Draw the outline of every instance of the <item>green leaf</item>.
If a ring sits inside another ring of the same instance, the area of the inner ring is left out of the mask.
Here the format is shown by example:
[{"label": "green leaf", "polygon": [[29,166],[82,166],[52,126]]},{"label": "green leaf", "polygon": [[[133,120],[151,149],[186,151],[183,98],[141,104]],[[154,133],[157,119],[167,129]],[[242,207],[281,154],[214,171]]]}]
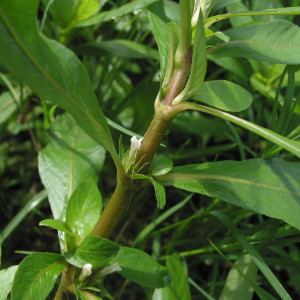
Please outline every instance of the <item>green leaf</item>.
[{"label": "green leaf", "polygon": [[207,67],[206,41],[203,21],[203,17],[201,11],[200,11],[197,24],[194,44],[193,49],[192,62],[191,69],[188,81],[183,91],[176,97],[172,103],[175,104],[180,102],[185,99],[189,98],[198,92],[203,84],[206,73]]},{"label": "green leaf", "polygon": [[[274,9],[268,9],[260,11],[255,11],[237,12],[229,13],[222,15],[216,15],[211,17],[207,19],[205,23],[205,27],[207,28],[216,22],[230,18],[234,17],[245,16],[256,16],[277,15],[299,15],[300,13],[300,6],[296,6],[298,7],[289,7]],[[239,1],[234,1],[237,2]]]},{"label": "green leaf", "polygon": [[109,54],[115,56],[129,58],[138,59],[142,59],[146,58],[158,60],[159,58],[157,51],[149,47],[134,41],[126,40],[119,40],[117,39],[110,41],[94,42],[83,44],[76,48],[76,52],[83,54],[89,54],[95,56],[100,56],[104,54]]},{"label": "green leaf", "polygon": [[64,222],[60,220],[50,219],[44,219],[46,220],[42,220],[39,224],[41,226],[47,226],[57,230],[71,234],[72,234],[72,231],[70,227]]},{"label": "green leaf", "polygon": [[224,57],[240,57],[267,61],[276,63],[287,64],[300,64],[300,28],[292,23],[282,20],[257,24],[225,31],[225,34],[230,37],[230,42],[216,45],[215,48],[211,48],[208,52],[212,54],[215,58]]},{"label": "green leaf", "polygon": [[132,248],[126,247],[121,247],[117,255],[112,259],[110,263],[118,263],[122,270],[119,273],[126,278],[137,283],[153,288],[158,288],[168,286],[170,279],[166,268],[159,264],[150,256],[146,253],[140,250]]},{"label": "green leaf", "polygon": [[12,289],[12,294],[11,299],[14,300],[41,300],[45,299],[53,288],[57,279],[61,272],[65,269],[67,265],[63,257],[60,255],[52,253],[33,253],[24,259],[19,266],[14,279]]},{"label": "green leaf", "polygon": [[288,300],[292,300],[292,299],[284,288],[275,276],[263,259],[260,255],[244,235],[232,222],[227,216],[220,212],[215,211],[210,213],[220,220],[232,233],[246,251],[250,254],[252,259],[257,266],[282,299]]},{"label": "green leaf", "polygon": [[151,162],[147,173],[153,176],[158,176],[163,175],[167,173],[172,169],[173,165],[173,164],[172,160],[167,157],[163,155],[157,155]]},{"label": "green leaf", "polygon": [[179,299],[190,300],[191,296],[186,271],[181,261],[180,257],[176,254],[172,254],[167,261],[167,268],[170,273],[171,277],[171,282],[169,286],[164,288],[158,289],[155,290],[151,300],[162,300],[166,299],[171,300],[177,300]]},{"label": "green leaf", "polygon": [[52,125],[52,128],[49,133],[49,142],[46,148],[41,151],[39,155],[39,172],[43,183],[47,190],[50,204],[55,219],[65,220],[65,216],[67,203],[73,192],[79,185],[88,178],[96,182],[104,161],[105,156],[104,149],[100,146],[83,131],[74,121],[70,115],[66,114],[57,119]]},{"label": "green leaf", "polygon": [[7,121],[12,114],[16,111],[18,107],[16,102],[14,100],[10,92],[3,92],[0,96],[0,124],[1,124]]},{"label": "green leaf", "polygon": [[276,133],[272,131],[250,122],[237,117],[226,112],[221,111],[216,109],[200,105],[187,103],[181,103],[182,110],[188,109],[192,109],[196,110],[216,116],[229,121],[238,125],[266,139],[288,151],[300,158],[300,141],[295,140],[291,140]]},{"label": "green leaf", "polygon": [[135,0],[115,9],[113,9],[109,11],[102,12],[93,16],[87,20],[76,24],[75,26],[78,27],[82,27],[94,25],[99,24],[103,22],[106,22],[117,19],[136,10],[139,10],[144,8],[155,2],[159,1],[157,0]]},{"label": "green leaf", "polygon": [[119,246],[115,243],[109,240],[95,236],[90,235],[85,238],[80,245],[76,249],[71,251],[64,254],[67,261],[77,267],[82,268],[85,264],[89,263],[95,268],[101,268],[107,265],[111,260],[116,255],[119,250]]},{"label": "green leaf", "polygon": [[[62,28],[67,28],[78,23],[87,19],[91,16],[98,11],[99,7],[99,0],[66,0],[62,1],[54,1],[52,5],[50,5],[49,10],[54,21]],[[43,2],[48,2],[48,0]]]},{"label": "green leaf", "polygon": [[193,99],[207,104],[214,107],[227,111],[236,112],[241,111],[247,109],[251,105],[252,101],[252,95],[247,91],[241,87],[231,82],[224,80],[216,80],[214,81],[209,81],[205,82],[199,91],[191,98]]},{"label": "green leaf", "polygon": [[11,289],[14,277],[16,272],[18,268],[18,266],[13,266],[6,269],[0,271],[0,287],[1,285],[0,292],[0,299],[2,300],[6,300],[9,293]]},{"label": "green leaf", "polygon": [[102,208],[102,198],[97,186],[95,182],[91,180],[88,180],[79,185],[72,195],[68,203],[66,214],[66,224],[70,227],[72,232],[77,236],[76,243],[80,243],[93,229],[97,222],[100,216]]},{"label": "green leaf", "polygon": [[[0,4],[0,63],[18,78],[23,81],[42,98],[53,102],[72,114],[81,127],[96,141],[110,152],[116,163],[121,167],[121,163],[115,148],[106,119],[101,110],[94,92],[87,72],[77,57],[71,51],[55,41],[48,39],[39,32],[36,25],[36,18],[39,2],[38,0],[33,0],[27,3],[26,8],[22,6],[23,0],[3,0]],[[10,59],[13,55],[14,59]]]},{"label": "green leaf", "polygon": [[153,34],[157,43],[160,57],[160,70],[161,74],[160,74],[162,81],[165,77],[167,67],[169,51],[170,33],[170,27],[160,18],[156,15],[150,11],[148,11],[148,15],[152,26]]},{"label": "green leaf", "polygon": [[227,202],[268,216],[274,218],[280,219],[300,230],[300,221],[299,217],[300,213],[300,163],[289,162],[278,159],[265,160],[261,159],[253,159],[242,161],[227,161],[206,163],[198,165],[188,165],[180,167],[175,167],[170,173],[156,178],[160,181],[167,181],[175,187],[189,191],[207,195],[211,197],[215,197]]},{"label": "green leaf", "polygon": [[165,190],[162,184],[158,181],[152,178],[152,180],[151,180],[155,191],[155,195],[157,200],[157,206],[161,209],[163,209],[165,207],[166,203],[166,195]]},{"label": "green leaf", "polygon": [[254,291],[248,281],[256,282],[257,274],[257,268],[252,260],[250,255],[246,254],[247,255],[242,255],[238,258],[229,272],[227,276],[225,284],[222,290],[221,294],[218,299],[221,300],[228,300],[226,299],[235,300],[241,300],[239,299],[248,300],[252,300]]}]

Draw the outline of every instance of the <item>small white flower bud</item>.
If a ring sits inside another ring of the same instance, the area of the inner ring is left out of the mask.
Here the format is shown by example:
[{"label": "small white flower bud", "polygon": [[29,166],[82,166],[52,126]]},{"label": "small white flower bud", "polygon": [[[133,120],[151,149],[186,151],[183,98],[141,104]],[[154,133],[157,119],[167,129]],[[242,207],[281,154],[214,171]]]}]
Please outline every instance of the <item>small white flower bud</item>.
[{"label": "small white flower bud", "polygon": [[87,277],[91,275],[92,273],[92,265],[90,264],[86,264],[83,266],[82,273],[82,277]]}]

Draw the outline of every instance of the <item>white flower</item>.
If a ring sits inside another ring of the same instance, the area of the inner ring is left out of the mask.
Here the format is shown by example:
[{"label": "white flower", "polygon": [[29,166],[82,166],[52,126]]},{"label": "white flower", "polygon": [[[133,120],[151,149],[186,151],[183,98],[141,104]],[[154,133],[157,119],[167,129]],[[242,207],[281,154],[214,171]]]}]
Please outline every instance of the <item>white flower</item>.
[{"label": "white flower", "polygon": [[143,138],[137,139],[136,135],[135,137],[134,135],[131,139],[131,145],[129,154],[129,158],[131,158],[134,153],[140,148]]},{"label": "white flower", "polygon": [[83,266],[82,273],[82,277],[87,277],[91,275],[92,273],[92,265],[90,264],[86,264]]}]

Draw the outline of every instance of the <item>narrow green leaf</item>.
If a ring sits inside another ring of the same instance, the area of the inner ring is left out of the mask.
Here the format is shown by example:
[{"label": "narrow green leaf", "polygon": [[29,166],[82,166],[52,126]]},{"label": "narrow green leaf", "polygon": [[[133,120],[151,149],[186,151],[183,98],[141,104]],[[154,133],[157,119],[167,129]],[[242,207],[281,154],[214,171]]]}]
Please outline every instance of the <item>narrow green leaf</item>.
[{"label": "narrow green leaf", "polygon": [[163,155],[157,155],[151,162],[147,173],[153,176],[158,176],[163,175],[167,173],[172,169],[173,165],[173,164],[172,160],[167,157]]},{"label": "narrow green leaf", "polygon": [[165,175],[156,178],[160,181],[166,181],[178,188],[218,198],[229,203],[266,215],[270,217],[280,219],[300,230],[300,221],[299,217],[300,213],[300,163],[289,162],[278,159],[265,160],[263,159],[252,159],[243,161],[226,161],[206,163],[198,165],[188,165],[180,167],[175,167],[172,171]]},{"label": "narrow green leaf", "polygon": [[101,268],[107,265],[116,255],[119,250],[119,246],[115,243],[109,240],[95,236],[90,235],[85,238],[79,246],[79,247],[74,250],[65,253],[64,255],[67,261],[77,267],[82,268],[85,264],[89,263],[95,268]]},{"label": "narrow green leaf", "polygon": [[166,203],[166,195],[165,190],[162,184],[158,181],[154,179],[152,179],[152,183],[155,191],[155,195],[157,200],[157,206],[161,209],[163,209],[165,207]]},{"label": "narrow green leaf", "polygon": [[119,40],[118,39],[110,41],[94,42],[83,44],[76,48],[76,52],[83,54],[87,54],[95,56],[100,56],[104,54],[109,54],[114,56],[137,59],[143,59],[145,58],[158,60],[159,58],[157,51],[149,47],[134,41],[126,40]]},{"label": "narrow green leaf", "polygon": [[17,110],[18,106],[9,92],[3,92],[0,96],[0,124],[1,124],[7,121],[12,114]]},{"label": "narrow green leaf", "polygon": [[66,214],[66,222],[69,227],[73,233],[77,236],[76,242],[79,243],[90,233],[96,224],[100,216],[102,208],[102,197],[94,180],[88,180],[79,185],[72,195],[68,203]]},{"label": "narrow green leaf", "polygon": [[164,300],[162,299],[175,300],[182,299],[186,300],[190,300],[191,296],[186,271],[181,261],[180,257],[176,254],[172,254],[167,261],[167,268],[170,274],[171,278],[171,282],[169,286],[160,289],[156,289],[152,297],[152,300]]},{"label": "narrow green leaf", "polygon": [[6,269],[0,271],[0,287],[1,285],[0,292],[0,300],[6,300],[9,293],[11,289],[14,277],[16,272],[18,268],[18,266],[13,266]]},{"label": "narrow green leaf", "polygon": [[160,57],[160,63],[161,79],[162,81],[165,77],[167,67],[169,51],[170,31],[170,27],[161,19],[156,15],[150,11],[148,11],[148,14],[152,28],[155,39],[158,46],[159,53]]},{"label": "narrow green leaf", "polygon": [[158,288],[168,286],[170,279],[166,268],[159,264],[150,256],[146,253],[140,250],[132,248],[125,247],[121,247],[117,255],[112,259],[110,263],[118,263],[122,270],[119,273],[126,278],[137,283],[153,288]]},{"label": "narrow green leaf", "polygon": [[215,211],[210,213],[217,218],[231,231],[234,236],[240,243],[246,251],[250,254],[251,258],[273,287],[281,298],[285,300],[292,300],[292,299],[284,288],[275,276],[263,259],[256,250],[250,243],[240,230],[235,226],[229,218],[220,212]]},{"label": "narrow green leaf", "polygon": [[42,220],[39,224],[41,226],[47,226],[60,231],[72,234],[72,231],[70,227],[64,222],[60,220],[48,219],[44,219],[46,220]]},{"label": "narrow green leaf", "polygon": [[182,109],[192,109],[196,110],[216,116],[229,121],[242,127],[266,139],[288,151],[300,158],[300,141],[295,140],[291,140],[276,133],[272,131],[250,122],[225,112],[212,108],[205,106],[193,104],[183,103],[181,104]]},{"label": "narrow green leaf", "polygon": [[281,20],[276,21],[261,23],[225,31],[225,34],[230,37],[230,42],[214,45],[216,46],[207,51],[212,54],[214,58],[225,57],[240,57],[261,60],[283,64],[300,64],[300,28],[297,26],[287,21]]},{"label": "narrow green leaf", "polygon": [[89,26],[102,23],[102,22],[106,22],[117,19],[136,10],[139,10],[144,8],[158,1],[159,0],[135,0],[115,9],[113,9],[109,11],[102,12],[93,16],[87,20],[76,24],[75,27],[82,27]]},{"label": "narrow green leaf", "polygon": [[74,190],[78,187],[80,183],[84,181],[88,178],[96,182],[104,162],[105,156],[104,149],[100,146],[81,129],[70,115],[66,114],[56,119],[49,132],[49,142],[46,148],[41,151],[39,155],[39,171],[42,181],[48,192],[48,196],[52,211],[55,219],[65,220],[65,216],[68,199],[70,198]]},{"label": "narrow green leaf", "polygon": [[250,284],[248,280],[256,282],[257,274],[257,268],[252,260],[250,255],[243,255],[238,258],[229,272],[227,276],[225,284],[220,295],[219,300],[228,300],[226,299],[235,300],[241,300],[239,299],[247,300],[251,300],[253,296],[254,291]]},{"label": "narrow green leaf", "polygon": [[33,253],[24,259],[19,266],[14,279],[12,287],[12,293],[11,300],[44,300],[48,295],[53,288],[57,279],[61,272],[65,269],[67,265],[63,257],[60,255],[52,253]]},{"label": "narrow green leaf", "polygon": [[214,81],[209,81],[205,82],[199,91],[191,98],[193,99],[207,104],[214,107],[227,111],[236,112],[241,111],[247,109],[251,105],[252,101],[252,95],[247,91],[241,87],[231,82],[224,80],[216,80]]},{"label": "narrow green leaf", "polygon": [[209,18],[205,21],[205,27],[207,28],[209,27],[216,22],[230,18],[234,17],[245,16],[254,16],[275,15],[299,15],[300,13],[300,6],[296,6],[298,7],[289,7],[274,9],[270,9],[259,11],[253,11],[239,12],[229,13],[221,15],[216,15]]},{"label": "narrow green leaf", "polygon": [[[0,63],[18,78],[23,81],[42,98],[49,100],[71,113],[82,128],[95,140],[109,151],[117,164],[121,167],[121,163],[115,148],[105,117],[100,108],[87,73],[78,58],[68,49],[53,40],[48,39],[39,32],[36,23],[36,18],[39,2],[38,0],[33,0],[27,3],[24,9],[22,0],[3,0],[0,4]],[[10,59],[13,55],[14,59]]]},{"label": "narrow green leaf", "polygon": [[175,104],[180,102],[185,99],[189,98],[197,93],[203,84],[206,73],[207,65],[206,42],[203,20],[202,12],[200,11],[197,24],[195,37],[193,49],[191,70],[188,81],[183,91],[176,97],[172,103]]}]

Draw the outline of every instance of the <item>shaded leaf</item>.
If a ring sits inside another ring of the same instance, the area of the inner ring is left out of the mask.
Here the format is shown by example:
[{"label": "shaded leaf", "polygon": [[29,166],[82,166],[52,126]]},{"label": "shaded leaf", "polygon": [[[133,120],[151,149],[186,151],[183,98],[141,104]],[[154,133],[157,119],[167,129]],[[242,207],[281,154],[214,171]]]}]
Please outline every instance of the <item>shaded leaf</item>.
[{"label": "shaded leaf", "polygon": [[70,115],[66,114],[57,119],[53,124],[49,134],[49,142],[46,148],[41,151],[39,155],[39,172],[43,183],[47,190],[50,204],[55,219],[59,219],[64,221],[68,199],[70,198],[73,192],[78,186],[82,182],[88,178],[93,181],[97,180],[104,161],[105,156],[104,149],[100,146],[83,131],[74,121]]},{"label": "shaded leaf", "polygon": [[119,40],[115,39],[117,40],[98,42],[94,42],[83,44],[76,48],[76,52],[80,53],[89,54],[95,56],[99,56],[105,54],[109,54],[114,56],[130,58],[137,59],[147,58],[152,59],[159,59],[159,56],[156,50],[144,45],[133,41],[127,40]]},{"label": "shaded leaf", "polygon": [[111,261],[111,263],[118,263],[122,270],[119,273],[126,278],[137,283],[153,288],[157,288],[167,286],[169,283],[170,279],[166,268],[159,264],[150,256],[146,253],[140,250],[132,248],[125,247],[121,247],[118,253]]},{"label": "shaded leaf", "polygon": [[262,60],[276,63],[287,64],[300,64],[300,28],[292,23],[282,20],[257,24],[225,31],[225,34],[230,37],[230,42],[218,45],[210,51],[215,58],[224,57],[239,57]]},{"label": "shaded leaf", "polygon": [[[24,8],[22,0],[3,0],[0,4],[0,41],[1,45],[0,52],[0,63],[17,77],[23,81],[42,98],[53,102],[72,114],[81,127],[95,140],[109,151],[116,162],[121,165],[120,160],[114,146],[106,120],[100,108],[89,78],[87,72],[77,57],[71,51],[55,41],[48,39],[39,32],[36,25],[36,18],[39,2],[38,0],[31,0]],[[14,59],[10,59],[13,55]]]},{"label": "shaded leaf", "polygon": [[172,169],[173,165],[173,161],[166,156],[162,155],[157,155],[151,162],[149,167],[148,169],[148,173],[153,176],[158,176],[163,175],[167,173]]},{"label": "shaded leaf", "polygon": [[191,296],[186,271],[181,261],[180,257],[176,254],[172,254],[167,261],[167,268],[170,273],[171,278],[171,282],[169,286],[164,288],[158,289],[155,290],[151,300],[166,300],[164,299],[173,300],[182,299],[186,300],[190,300]]},{"label": "shaded leaf", "polygon": [[166,203],[166,195],[165,190],[162,184],[158,181],[154,179],[152,179],[152,183],[155,191],[156,201],[157,199],[157,206],[161,209],[163,209],[165,207]]},{"label": "shaded leaf", "polygon": [[75,250],[65,253],[64,255],[67,261],[77,267],[82,268],[85,264],[89,263],[95,268],[100,268],[106,266],[117,253],[119,250],[119,246],[115,243],[109,240],[95,236],[90,235],[85,238],[82,242]]},{"label": "shaded leaf", "polygon": [[60,255],[52,253],[33,253],[24,259],[19,266],[14,279],[12,289],[11,300],[41,300],[45,299],[53,288],[57,279],[61,272],[65,269],[67,265],[63,257]]},{"label": "shaded leaf", "polygon": [[214,107],[227,111],[236,112],[241,111],[247,109],[251,105],[252,101],[252,95],[247,91],[241,87],[231,82],[224,80],[216,80],[214,81],[209,81],[205,82],[197,94],[192,97],[192,99],[202,102]]},{"label": "shaded leaf", "polygon": [[253,261],[252,262],[251,256],[247,254],[248,255],[243,255],[238,258],[229,272],[227,276],[225,284],[220,295],[219,300],[228,300],[226,299],[235,300],[241,300],[239,299],[247,300],[251,300],[253,296],[254,291],[250,284],[249,285],[249,280],[256,283],[257,273],[257,268]]},{"label": "shaded leaf", "polygon": [[242,161],[227,161],[207,163],[196,165],[188,165],[180,167],[176,167],[168,174],[156,178],[161,181],[167,181],[175,187],[189,191],[207,195],[247,209],[255,211],[273,218],[281,219],[295,228],[300,229],[300,222],[299,218],[300,212],[300,163],[289,162],[278,159],[265,160],[261,159],[253,159]]}]

